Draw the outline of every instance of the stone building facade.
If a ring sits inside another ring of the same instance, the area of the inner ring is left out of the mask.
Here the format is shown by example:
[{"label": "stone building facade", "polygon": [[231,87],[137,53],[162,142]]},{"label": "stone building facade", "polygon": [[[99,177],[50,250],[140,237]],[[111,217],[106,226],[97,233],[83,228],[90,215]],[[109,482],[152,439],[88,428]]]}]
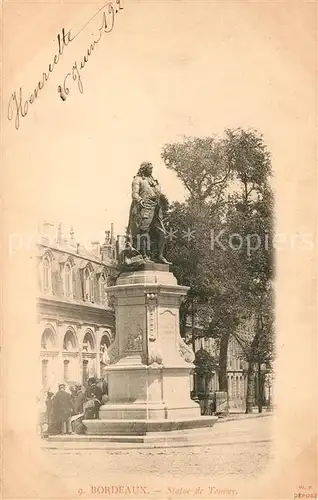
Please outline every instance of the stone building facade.
[{"label": "stone building facade", "polygon": [[62,381],[72,386],[75,382],[85,384],[90,376],[102,377],[108,361],[107,350],[114,338],[115,333],[113,308],[109,303],[107,295],[107,287],[113,282],[116,271],[116,244],[113,231],[106,231],[105,242],[101,245],[94,241],[89,251],[75,241],[73,229],[67,238],[63,236],[61,224],[56,228],[50,224],[43,224],[37,246],[37,263],[38,283],[37,312],[40,359],[39,374],[42,389],[51,389],[54,393],[57,389],[57,384]]},{"label": "stone building facade", "polygon": [[[230,411],[237,412],[244,412],[246,408],[247,378],[247,372],[248,364],[242,357],[242,351],[235,337],[231,336],[229,341],[227,363],[228,397]],[[261,375],[261,385],[263,405],[271,407],[273,400],[273,373],[264,363],[261,367],[261,373],[254,372],[254,385],[253,389],[254,405],[257,406],[259,385],[257,376]],[[203,378],[193,377],[193,381],[192,388],[195,384],[196,393],[205,392],[207,389],[214,392],[219,390],[219,381],[217,370],[210,373],[207,381]],[[199,331],[199,327],[196,327],[196,335],[199,335],[195,340],[195,352],[203,349],[209,353],[217,360],[219,353],[214,339],[202,336],[203,332]],[[191,329],[189,325],[187,331],[188,343],[191,336]]]}]

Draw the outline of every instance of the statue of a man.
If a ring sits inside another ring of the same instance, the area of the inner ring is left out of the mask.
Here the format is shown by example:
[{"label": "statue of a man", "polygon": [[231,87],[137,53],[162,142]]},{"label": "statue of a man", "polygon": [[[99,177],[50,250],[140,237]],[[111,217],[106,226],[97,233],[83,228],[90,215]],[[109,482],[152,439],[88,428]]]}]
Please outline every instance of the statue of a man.
[{"label": "statue of a man", "polygon": [[168,203],[167,198],[161,193],[161,189],[158,181],[153,178],[152,173],[153,167],[151,163],[144,161],[141,165],[137,174],[133,179],[132,186],[132,200],[129,217],[128,232],[133,237],[133,245],[141,254],[146,262],[150,260],[151,250],[155,250],[155,261],[167,264],[169,263],[163,255],[166,239],[166,231],[163,222],[163,209]]}]

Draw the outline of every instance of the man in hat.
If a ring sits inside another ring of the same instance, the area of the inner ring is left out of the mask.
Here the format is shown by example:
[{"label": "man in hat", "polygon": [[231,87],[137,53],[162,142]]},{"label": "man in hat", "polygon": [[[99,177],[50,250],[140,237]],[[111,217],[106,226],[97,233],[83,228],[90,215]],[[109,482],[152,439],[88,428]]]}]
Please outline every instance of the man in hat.
[{"label": "man in hat", "polygon": [[166,231],[163,222],[163,210],[167,208],[168,202],[167,198],[161,193],[161,189],[158,181],[154,179],[152,175],[153,165],[149,162],[143,162],[140,167],[137,174],[133,179],[132,186],[132,201],[130,209],[128,228],[128,233],[133,237],[133,246],[139,250],[145,261],[150,260],[150,251],[152,246],[156,247],[156,254],[155,261],[167,264],[168,262],[163,255],[166,239]]},{"label": "man in hat", "polygon": [[88,386],[85,394],[88,399],[95,398],[101,401],[102,399],[102,391],[100,387],[98,386],[96,382],[97,382],[95,377],[91,377],[88,381]]},{"label": "man in hat", "polygon": [[59,430],[61,434],[72,434],[70,419],[73,411],[73,407],[71,395],[66,392],[66,387],[64,383],[58,384],[58,390],[53,401],[53,407],[54,419],[57,424]]}]

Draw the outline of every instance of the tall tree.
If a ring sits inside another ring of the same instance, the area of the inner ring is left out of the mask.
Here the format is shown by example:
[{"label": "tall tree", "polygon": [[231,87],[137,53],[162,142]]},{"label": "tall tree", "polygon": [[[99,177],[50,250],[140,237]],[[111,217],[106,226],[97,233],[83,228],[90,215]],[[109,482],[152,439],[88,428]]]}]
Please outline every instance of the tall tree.
[{"label": "tall tree", "polygon": [[[247,383],[246,412],[252,411],[254,377],[255,367],[259,368],[258,379],[260,383],[260,365],[266,361],[266,356],[271,352],[272,338],[272,322],[269,318],[273,307],[273,297],[271,285],[273,277],[273,255],[271,243],[273,228],[273,197],[269,182],[271,171],[270,155],[263,141],[262,136],[255,131],[246,131],[239,129],[234,131],[227,130],[225,141],[227,153],[237,188],[230,198],[229,208],[227,216],[229,228],[237,234],[232,241],[236,247],[236,253],[239,260],[239,272],[238,289],[241,299],[243,316],[247,317],[252,328],[246,328],[245,358],[248,362]],[[259,411],[261,411],[261,400],[259,391]]]},{"label": "tall tree", "polygon": [[226,161],[223,141],[215,137],[185,137],[183,142],[165,144],[161,156],[167,168],[172,169],[181,180],[188,191],[190,199],[199,203],[208,202],[217,205],[221,202],[227,182],[231,174],[230,166]]},{"label": "tall tree", "polygon": [[[212,335],[219,341],[219,378],[221,390],[227,390],[227,354],[230,335],[235,332],[244,315],[257,315],[256,298],[263,295],[273,274],[272,254],[269,244],[272,228],[273,199],[268,180],[271,172],[270,156],[262,137],[256,130],[226,130],[223,138],[185,138],[184,142],[165,145],[162,154],[166,166],[174,170],[187,188],[189,195],[186,202],[172,205],[168,214],[168,225],[172,233],[177,230],[177,234],[168,244],[168,256],[174,263],[173,270],[180,283],[190,286],[191,290],[183,309],[184,317],[194,311],[204,328],[205,335]],[[259,344],[255,329],[255,340],[253,346]],[[186,238],[187,231],[192,231],[192,237]]]}]

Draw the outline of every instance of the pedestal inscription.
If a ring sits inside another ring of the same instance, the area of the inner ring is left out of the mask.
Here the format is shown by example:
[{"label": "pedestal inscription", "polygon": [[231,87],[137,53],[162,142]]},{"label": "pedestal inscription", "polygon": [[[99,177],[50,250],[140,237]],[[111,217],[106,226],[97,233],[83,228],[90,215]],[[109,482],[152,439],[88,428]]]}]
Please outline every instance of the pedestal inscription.
[{"label": "pedestal inscription", "polygon": [[167,362],[172,361],[176,358],[176,340],[178,332],[177,317],[178,316],[169,310],[165,310],[164,312],[160,313],[159,317],[160,333],[160,340],[162,347],[164,363],[166,364]]}]

